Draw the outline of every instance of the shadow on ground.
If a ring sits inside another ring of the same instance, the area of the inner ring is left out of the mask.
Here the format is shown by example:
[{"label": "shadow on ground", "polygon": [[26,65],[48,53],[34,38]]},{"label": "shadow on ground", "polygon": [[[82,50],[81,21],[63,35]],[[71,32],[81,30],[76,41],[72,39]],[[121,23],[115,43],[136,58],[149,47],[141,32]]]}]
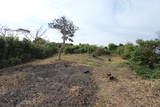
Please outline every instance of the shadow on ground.
[{"label": "shadow on ground", "polygon": [[[41,65],[27,65],[0,70],[0,82],[3,77],[7,75],[8,79],[14,75],[15,75],[19,73],[25,73],[25,79],[18,80],[19,77],[15,76],[11,79],[9,80],[4,80],[4,82],[0,83],[0,106],[3,107],[57,107],[91,107],[95,105],[96,99],[96,93],[97,87],[93,81],[91,75],[92,77],[92,72],[86,73],[83,72],[88,71],[92,71],[92,69],[85,66],[79,66],[70,62],[57,62],[53,64]],[[9,87],[13,84],[14,88],[8,89],[7,85],[4,87],[4,83],[6,85],[6,82],[7,81],[9,81]],[[16,82],[10,83],[13,80],[16,79]]]}]

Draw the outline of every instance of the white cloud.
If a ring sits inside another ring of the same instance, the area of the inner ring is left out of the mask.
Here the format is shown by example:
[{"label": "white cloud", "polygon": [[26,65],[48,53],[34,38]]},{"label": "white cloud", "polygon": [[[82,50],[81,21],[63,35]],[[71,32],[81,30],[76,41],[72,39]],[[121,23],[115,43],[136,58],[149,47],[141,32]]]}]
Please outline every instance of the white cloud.
[{"label": "white cloud", "polygon": [[[74,23],[80,27],[80,29],[77,33],[75,39],[75,43],[83,42],[81,43],[90,43],[103,45],[109,42],[115,42],[115,43],[132,41],[132,42],[139,38],[150,39],[156,37],[153,33],[160,29],[160,6],[159,8],[160,1],[158,0],[100,0],[0,0],[1,4],[0,9],[0,24],[8,25],[10,27],[22,27],[34,29],[42,25],[45,25],[53,19],[60,16],[65,15],[69,18],[74,21]],[[60,34],[54,31],[50,30],[48,33],[50,40],[61,42]]]}]

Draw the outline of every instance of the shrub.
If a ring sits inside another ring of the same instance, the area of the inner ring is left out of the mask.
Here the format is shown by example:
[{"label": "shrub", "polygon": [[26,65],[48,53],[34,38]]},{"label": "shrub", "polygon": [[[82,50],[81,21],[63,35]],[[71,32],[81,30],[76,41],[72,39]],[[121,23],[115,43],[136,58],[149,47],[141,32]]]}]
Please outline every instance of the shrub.
[{"label": "shrub", "polygon": [[117,49],[117,53],[122,56],[122,57],[126,59],[130,59],[132,54],[135,49],[135,47],[132,43],[128,43],[122,46],[119,46]]},{"label": "shrub", "polygon": [[10,65],[11,66],[19,64],[23,63],[22,62],[21,58],[17,57],[13,58],[15,57],[11,58],[8,60],[8,62]]},{"label": "shrub", "polygon": [[66,46],[64,50],[64,53],[67,54],[80,53],[78,50],[77,46]]},{"label": "shrub", "polygon": [[100,48],[97,48],[93,54],[93,56],[99,56],[106,55],[106,52],[104,48],[98,47]]}]

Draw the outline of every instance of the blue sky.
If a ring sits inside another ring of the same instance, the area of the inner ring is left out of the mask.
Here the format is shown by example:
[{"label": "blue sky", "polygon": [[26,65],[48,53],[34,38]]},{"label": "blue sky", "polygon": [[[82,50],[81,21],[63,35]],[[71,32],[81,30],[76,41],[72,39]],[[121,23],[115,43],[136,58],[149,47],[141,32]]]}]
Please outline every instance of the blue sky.
[{"label": "blue sky", "polygon": [[[136,39],[144,39],[144,40],[157,38],[155,32],[160,31],[160,0],[0,0],[1,4],[0,9],[0,24],[10,27],[15,29],[20,27],[32,30],[34,31],[42,25],[47,27],[47,23],[52,21],[55,18],[62,16],[66,16],[74,22],[81,29],[75,34],[74,40],[76,44],[81,43],[87,43],[101,45],[105,45],[112,42],[115,43],[124,43],[131,42],[135,43]],[[50,28],[46,34],[49,40],[56,42],[61,42],[61,34],[54,30],[51,29]]]}]

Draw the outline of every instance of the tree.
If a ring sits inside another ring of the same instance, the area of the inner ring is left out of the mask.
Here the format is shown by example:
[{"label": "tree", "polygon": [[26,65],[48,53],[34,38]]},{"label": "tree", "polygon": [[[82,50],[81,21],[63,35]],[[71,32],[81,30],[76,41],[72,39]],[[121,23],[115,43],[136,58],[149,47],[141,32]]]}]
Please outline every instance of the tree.
[{"label": "tree", "polygon": [[63,44],[62,42],[61,47],[59,51],[58,58],[60,61],[61,59],[61,54],[65,46],[65,42],[68,40],[72,42],[73,42],[72,36],[73,37],[75,33],[79,28],[74,25],[72,21],[69,20],[64,16],[57,19],[55,19],[50,23],[48,23],[49,28],[56,29],[60,31],[60,32],[63,36],[62,35]]},{"label": "tree", "polygon": [[31,35],[31,31],[27,29],[20,28],[16,30],[14,30],[18,33],[16,34],[21,34],[25,36],[26,39],[30,40],[31,39],[27,36],[30,35]]},{"label": "tree", "polygon": [[108,46],[109,50],[111,51],[115,51],[116,50],[118,46],[116,44],[112,43],[111,42]]},{"label": "tree", "polygon": [[160,40],[156,39],[154,40],[148,40],[146,41],[142,40],[138,40],[136,41],[138,45],[133,52],[131,57],[131,61],[134,62],[138,63],[140,65],[146,65],[151,68],[153,68],[156,66],[154,65],[160,64],[160,59],[159,48]]},{"label": "tree", "polygon": [[3,36],[12,35],[13,37],[14,31],[15,30],[12,30],[9,28],[5,26],[0,26],[0,35]]}]

